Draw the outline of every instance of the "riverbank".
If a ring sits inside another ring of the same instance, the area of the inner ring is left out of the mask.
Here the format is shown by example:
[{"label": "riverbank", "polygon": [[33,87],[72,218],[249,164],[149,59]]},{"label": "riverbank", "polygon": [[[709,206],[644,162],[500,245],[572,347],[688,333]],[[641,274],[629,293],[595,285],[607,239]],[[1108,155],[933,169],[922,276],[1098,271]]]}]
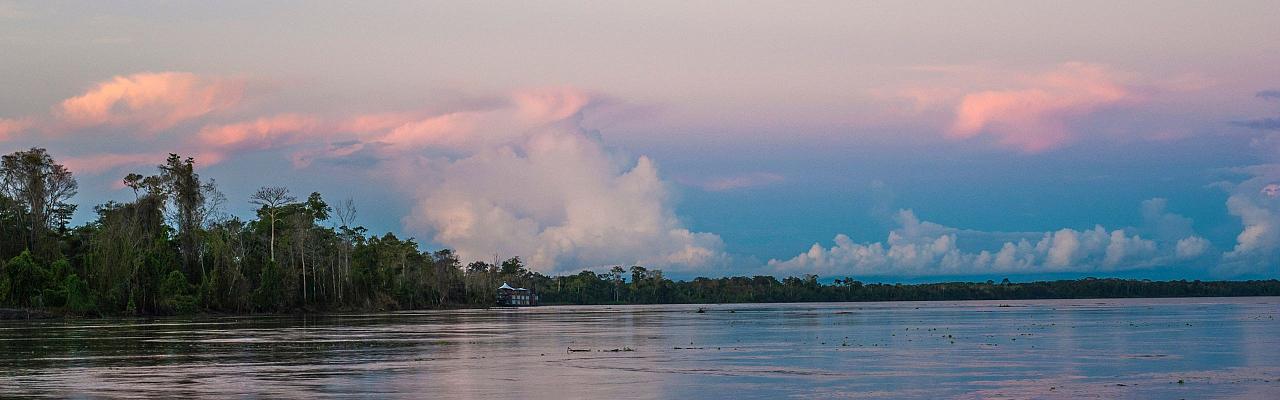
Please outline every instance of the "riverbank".
[{"label": "riverbank", "polygon": [[[514,308],[485,305],[455,303],[437,307],[406,309],[353,308],[348,307],[329,309],[297,309],[293,311],[275,312],[230,312],[207,310],[191,313],[122,315],[124,314],[95,314],[89,315],[70,313],[60,309],[26,309],[0,308],[0,321],[15,320],[84,319],[128,317],[159,318],[173,317],[178,318],[240,317],[271,316],[313,316],[339,315],[357,313],[386,313],[428,311],[445,311],[491,309],[509,309]],[[828,304],[855,303],[913,303],[946,301],[959,302],[1017,301],[1038,300],[1052,301],[1081,300],[1138,300],[1223,299],[1255,297],[1266,298],[1280,298],[1280,294],[1242,294],[1236,295],[1133,296],[1079,297],[973,298],[939,299],[902,299],[890,300],[878,299],[786,301],[751,301],[651,303],[631,302],[612,302],[585,304],[579,304],[558,302],[541,304],[545,307],[606,306],[685,306],[696,307],[697,313],[702,313],[705,308],[696,306],[729,305],[754,305],[819,303]],[[999,307],[1008,307],[1002,303]]]},{"label": "riverbank", "polygon": [[59,316],[43,310],[35,309],[22,309],[0,308],[0,320],[20,320],[43,319],[47,319],[58,318]]}]

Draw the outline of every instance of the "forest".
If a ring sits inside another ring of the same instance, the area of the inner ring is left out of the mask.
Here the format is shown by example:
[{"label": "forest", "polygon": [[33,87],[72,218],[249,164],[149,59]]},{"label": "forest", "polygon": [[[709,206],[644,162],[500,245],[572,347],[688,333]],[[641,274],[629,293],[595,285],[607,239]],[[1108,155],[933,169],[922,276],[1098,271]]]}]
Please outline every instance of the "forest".
[{"label": "forest", "polygon": [[[549,276],[530,270],[518,256],[504,260],[464,262],[450,249],[426,250],[412,238],[371,234],[357,223],[357,206],[349,199],[330,204],[319,192],[301,196],[282,186],[264,186],[246,199],[231,200],[219,191],[216,181],[199,175],[195,159],[172,154],[147,175],[130,172],[120,182],[133,192],[133,200],[94,205],[92,220],[78,226],[68,225],[78,206],[71,202],[79,187],[72,173],[40,147],[5,155],[0,163],[0,307],[39,309],[74,316],[161,315],[204,313],[268,313],[480,307],[493,305],[495,290],[503,281],[535,290],[545,304],[627,304],[935,300],[1217,296],[1280,296],[1280,281],[1164,281],[1092,279],[1021,283],[987,281],[922,284],[866,284],[848,277],[823,283],[814,275],[778,279],[772,276],[705,278],[674,282],[657,269],[621,265],[599,271],[585,270],[575,275]],[[224,211],[230,201],[244,201],[256,206],[256,214],[245,220]]]}]

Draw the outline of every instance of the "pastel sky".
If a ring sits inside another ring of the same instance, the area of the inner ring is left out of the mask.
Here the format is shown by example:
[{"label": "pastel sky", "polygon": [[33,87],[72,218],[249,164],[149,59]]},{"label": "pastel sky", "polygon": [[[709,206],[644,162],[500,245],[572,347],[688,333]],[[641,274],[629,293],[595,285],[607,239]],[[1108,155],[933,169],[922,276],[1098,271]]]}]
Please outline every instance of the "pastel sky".
[{"label": "pastel sky", "polygon": [[169,152],[195,157],[204,177],[218,180],[233,215],[251,216],[248,195],[259,186],[284,185],[301,195],[317,190],[333,202],[352,197],[359,209],[359,223],[376,232],[403,232],[430,248],[453,247],[469,260],[520,255],[536,270],[552,273],[640,263],[679,277],[750,274],[852,276],[875,282],[1102,276],[1178,279],[1280,278],[1280,39],[1280,9],[1273,0],[1200,2],[1128,1],[825,2],[821,1],[469,2],[0,2],[0,152],[41,146],[71,168],[81,183],[77,224],[92,220],[92,204],[132,198],[118,182],[128,172],[152,173]]}]

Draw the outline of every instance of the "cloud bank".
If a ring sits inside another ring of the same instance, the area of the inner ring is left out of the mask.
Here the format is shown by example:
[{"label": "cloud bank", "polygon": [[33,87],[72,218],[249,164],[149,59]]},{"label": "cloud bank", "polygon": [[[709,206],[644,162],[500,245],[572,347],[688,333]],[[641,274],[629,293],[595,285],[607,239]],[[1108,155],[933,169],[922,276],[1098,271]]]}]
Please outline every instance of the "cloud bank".
[{"label": "cloud bank", "polygon": [[[1211,249],[1206,239],[1189,232],[1165,242],[1144,237],[1133,229],[1107,229],[1101,226],[1086,230],[1064,229],[1049,232],[1027,233],[983,232],[959,229],[921,220],[910,210],[900,210],[895,217],[898,227],[890,232],[884,242],[858,243],[843,234],[837,235],[829,247],[816,243],[807,251],[787,260],[769,260],[768,265],[778,271],[786,273],[817,273],[827,275],[898,276],[928,276],[1081,272],[1108,272],[1162,267],[1200,258]],[[1161,225],[1166,234],[1185,217],[1164,212],[1162,200],[1156,200],[1149,225]],[[986,249],[966,251],[960,247],[965,240],[979,244],[998,243]]]},{"label": "cloud bank", "polygon": [[1048,232],[1013,233],[964,230],[921,220],[910,210],[900,210],[894,218],[898,225],[882,242],[859,243],[840,233],[829,247],[816,242],[807,251],[785,260],[772,259],[767,264],[782,273],[816,273],[828,275],[905,276],[981,275],[990,274],[1097,273],[1182,266],[1203,268],[1218,276],[1265,275],[1280,272],[1275,260],[1280,258],[1280,164],[1266,164],[1235,170],[1250,177],[1239,183],[1221,182],[1216,185],[1229,191],[1226,206],[1229,215],[1239,220],[1241,228],[1230,248],[1219,250],[1207,239],[1195,233],[1192,219],[1167,211],[1167,200],[1159,198],[1143,201],[1141,226],[1109,230],[1099,225],[1087,230],[1064,229]]}]

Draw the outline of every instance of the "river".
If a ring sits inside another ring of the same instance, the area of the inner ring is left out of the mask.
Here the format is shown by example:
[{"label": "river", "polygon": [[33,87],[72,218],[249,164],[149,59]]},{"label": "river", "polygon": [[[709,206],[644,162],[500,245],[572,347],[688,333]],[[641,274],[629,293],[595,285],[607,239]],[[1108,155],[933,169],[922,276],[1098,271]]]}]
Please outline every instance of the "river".
[{"label": "river", "polygon": [[0,321],[0,397],[306,398],[327,397],[518,399],[632,398],[1219,398],[1277,399],[1280,389],[1280,298],[1158,299],[622,306],[555,306],[515,309],[461,310],[329,315],[18,321]]}]

